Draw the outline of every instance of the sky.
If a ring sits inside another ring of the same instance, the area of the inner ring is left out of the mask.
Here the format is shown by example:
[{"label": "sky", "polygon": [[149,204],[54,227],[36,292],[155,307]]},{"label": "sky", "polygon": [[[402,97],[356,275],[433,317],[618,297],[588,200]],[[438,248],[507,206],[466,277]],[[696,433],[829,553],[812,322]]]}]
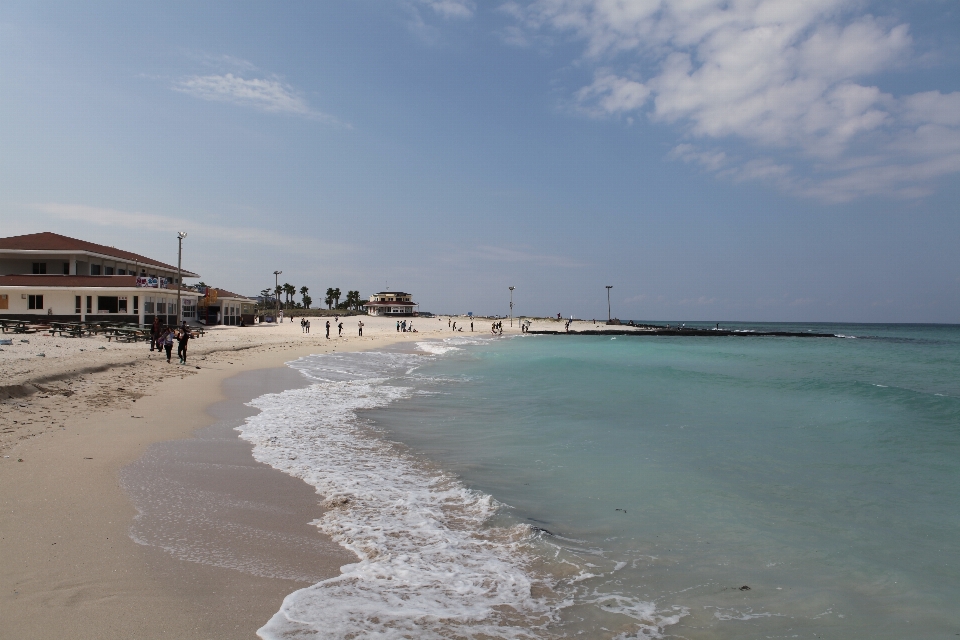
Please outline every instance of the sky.
[{"label": "sky", "polygon": [[176,264],[177,231],[187,231],[183,262],[208,284],[251,295],[273,284],[273,270],[282,270],[281,282],[309,287],[316,306],[329,286],[369,295],[382,289],[409,291],[425,312],[507,314],[513,285],[515,314],[606,318],[608,284],[614,317],[664,321],[960,322],[960,4],[952,0],[879,1],[795,0],[363,0],[314,2],[66,3],[7,0],[0,7],[0,236],[49,231],[123,248]]}]

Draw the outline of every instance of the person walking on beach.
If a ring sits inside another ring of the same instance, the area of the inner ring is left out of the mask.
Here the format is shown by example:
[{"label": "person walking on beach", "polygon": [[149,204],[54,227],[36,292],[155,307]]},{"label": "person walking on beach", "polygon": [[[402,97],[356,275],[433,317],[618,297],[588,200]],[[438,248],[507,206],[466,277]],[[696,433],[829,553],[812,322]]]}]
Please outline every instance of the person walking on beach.
[{"label": "person walking on beach", "polygon": [[186,364],[187,356],[187,350],[188,342],[191,336],[189,328],[184,324],[178,337],[178,356],[181,364]]},{"label": "person walking on beach", "polygon": [[472,320],[471,319],[470,326],[470,331],[473,332],[474,330],[474,324]]},{"label": "person walking on beach", "polygon": [[173,342],[174,342],[174,333],[173,329],[168,328],[165,332],[163,338],[163,347],[166,352],[167,362],[169,363],[171,362]]},{"label": "person walking on beach", "polygon": [[306,320],[305,323],[305,333],[309,334],[310,332],[310,328],[311,324],[310,320]]},{"label": "person walking on beach", "polygon": [[326,338],[329,339],[330,335],[330,328],[331,324],[329,320],[327,320],[326,323]]},{"label": "person walking on beach", "polygon": [[159,350],[160,346],[156,343],[160,335],[161,328],[159,318],[155,316],[152,326],[150,335],[151,339],[150,346],[150,350],[151,352],[155,350],[155,346]]},{"label": "person walking on beach", "polygon": [[358,321],[358,336],[362,338],[363,332],[363,325],[364,327],[362,320]]},{"label": "person walking on beach", "polygon": [[337,327],[338,325],[338,337],[342,337],[343,322],[338,322]]},{"label": "person walking on beach", "polygon": [[400,322],[398,319],[396,328],[397,332],[400,332]]}]

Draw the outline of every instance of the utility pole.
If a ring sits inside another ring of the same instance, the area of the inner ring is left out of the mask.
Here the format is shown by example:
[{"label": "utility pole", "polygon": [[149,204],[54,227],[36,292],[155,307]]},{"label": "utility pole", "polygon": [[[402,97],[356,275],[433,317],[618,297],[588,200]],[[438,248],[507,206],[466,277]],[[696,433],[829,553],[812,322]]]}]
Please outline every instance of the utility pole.
[{"label": "utility pole", "polygon": [[187,232],[178,232],[178,267],[177,290],[177,321],[176,326],[180,328],[182,321],[181,295],[182,283],[182,242],[187,236]]},{"label": "utility pole", "polygon": [[274,270],[275,280],[275,290],[274,290],[276,298],[275,322],[279,324],[279,308],[280,306],[278,276],[283,272],[278,270]]},{"label": "utility pole", "polygon": [[511,329],[513,326],[513,307],[514,309],[513,300],[513,292],[516,288],[513,286],[509,286],[510,294],[510,323]]},{"label": "utility pole", "polygon": [[606,286],[608,297],[608,324],[611,322],[612,318],[611,314],[610,295],[610,290],[612,289],[612,285],[608,285]]}]

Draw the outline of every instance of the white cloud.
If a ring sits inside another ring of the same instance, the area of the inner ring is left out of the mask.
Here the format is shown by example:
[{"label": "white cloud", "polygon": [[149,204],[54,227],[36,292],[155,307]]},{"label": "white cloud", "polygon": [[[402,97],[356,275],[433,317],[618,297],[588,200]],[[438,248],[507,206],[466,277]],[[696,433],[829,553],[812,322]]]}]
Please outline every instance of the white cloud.
[{"label": "white cloud", "polygon": [[650,89],[641,83],[617,76],[605,70],[601,70],[596,75],[593,83],[577,92],[577,100],[591,113],[598,115],[620,113],[633,111],[643,106],[650,94]]},{"label": "white cloud", "polygon": [[336,118],[312,109],[309,105],[291,86],[274,79],[248,79],[229,73],[221,75],[197,75],[185,77],[174,84],[173,89],[203,100],[224,102],[245,106],[272,113],[286,113],[308,117],[343,126]]},{"label": "white cloud", "polygon": [[430,8],[439,15],[445,18],[469,18],[473,16],[475,11],[475,6],[474,2],[467,0],[420,0],[420,3]]},{"label": "white cloud", "polygon": [[[585,43],[581,63],[594,71],[593,81],[573,94],[581,107],[592,116],[621,116],[639,111],[654,121],[679,127],[686,136],[721,144],[730,139],[745,141],[763,156],[775,153],[786,157],[759,167],[745,156],[739,169],[730,168],[734,159],[702,151],[674,151],[672,156],[741,178],[772,179],[786,188],[836,201],[875,193],[916,194],[929,192],[929,181],[951,173],[960,155],[952,136],[960,126],[960,93],[929,92],[897,97],[863,80],[878,73],[911,63],[913,53],[909,26],[853,13],[863,4],[846,0],[538,0],[525,5],[510,2],[504,12],[528,33],[555,32]],[[899,173],[900,177],[888,189],[867,184],[885,175]],[[943,136],[935,142],[928,127],[935,125]],[[803,179],[785,174],[804,173]]]},{"label": "white cloud", "polygon": [[263,229],[209,224],[171,216],[119,210],[75,204],[51,203],[33,203],[28,206],[35,211],[51,215],[59,219],[98,225],[132,229],[144,231],[162,231],[166,232],[185,231],[216,239],[237,243],[279,247],[292,252],[314,253],[318,251],[342,253],[348,250],[346,246],[323,243],[300,236],[293,236]]},{"label": "white cloud", "polygon": [[726,153],[718,150],[712,151],[703,151],[698,149],[691,144],[685,143],[676,146],[668,156],[672,159],[679,159],[689,163],[695,163],[699,164],[710,171],[720,171],[727,163],[728,158]]}]

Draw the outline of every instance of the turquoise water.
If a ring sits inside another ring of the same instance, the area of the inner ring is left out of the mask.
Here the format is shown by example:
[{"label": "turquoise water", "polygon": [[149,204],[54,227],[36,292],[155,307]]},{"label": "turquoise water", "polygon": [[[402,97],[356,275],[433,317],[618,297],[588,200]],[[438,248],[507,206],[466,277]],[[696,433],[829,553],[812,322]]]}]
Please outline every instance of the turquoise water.
[{"label": "turquoise water", "polygon": [[[561,608],[560,633],[585,637],[644,637],[645,633],[687,638],[956,638],[960,627],[960,326],[748,325],[752,328],[839,333],[847,339],[604,337],[538,336],[497,340],[453,340],[424,347],[438,355],[424,359],[414,374],[393,379],[415,392],[360,413],[386,434],[503,504],[495,523],[525,522],[545,530],[537,550],[569,605]],[[660,626],[638,628],[636,619],[660,619]]]}]

